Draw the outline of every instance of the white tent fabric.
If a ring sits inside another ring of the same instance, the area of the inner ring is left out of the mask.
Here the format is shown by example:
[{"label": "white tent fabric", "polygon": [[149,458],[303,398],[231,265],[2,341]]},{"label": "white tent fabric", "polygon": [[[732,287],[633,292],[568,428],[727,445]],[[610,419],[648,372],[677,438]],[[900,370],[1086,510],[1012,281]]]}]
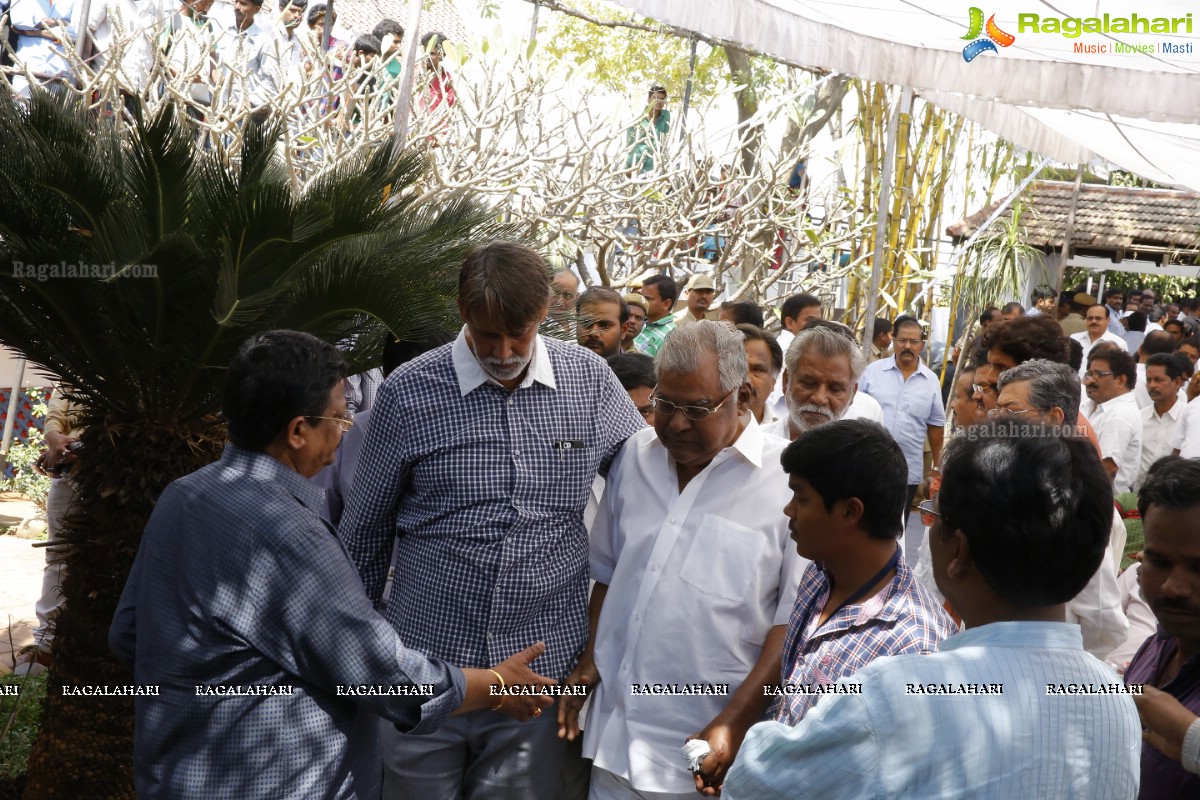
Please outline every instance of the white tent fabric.
[{"label": "white tent fabric", "polygon": [[[982,124],[1020,145],[1068,163],[1087,161],[1092,153],[1155,181],[1200,190],[1200,7],[1192,0],[1157,0],[1143,5],[1121,0],[1025,0],[1015,8],[982,7],[983,19],[993,18],[1000,33],[990,38],[986,29],[967,39],[973,21],[968,0],[617,0],[621,5],[665,23],[744,46],[793,64],[829,69],[849,75],[911,87],[930,100]],[[974,41],[989,49],[967,62],[963,49]],[[1119,32],[1123,24],[1134,32]]]}]

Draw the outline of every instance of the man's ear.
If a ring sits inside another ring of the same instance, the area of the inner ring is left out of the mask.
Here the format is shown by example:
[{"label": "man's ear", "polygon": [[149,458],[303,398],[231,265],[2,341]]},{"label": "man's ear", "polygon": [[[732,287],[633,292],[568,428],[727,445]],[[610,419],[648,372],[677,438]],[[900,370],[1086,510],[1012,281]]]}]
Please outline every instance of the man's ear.
[{"label": "man's ear", "polygon": [[752,385],[747,379],[737,390],[737,406],[739,416],[749,412],[749,403],[754,394],[754,390]]},{"label": "man's ear", "polygon": [[969,541],[961,530],[957,529],[948,536],[947,549],[949,556],[947,563],[947,575],[956,579],[961,578],[974,568],[971,559]]},{"label": "man's ear", "polygon": [[300,450],[305,446],[310,430],[309,426],[305,417],[301,416],[297,416],[290,420],[284,433],[283,439],[286,446],[291,450]]},{"label": "man's ear", "polygon": [[860,498],[853,496],[838,501],[835,505],[839,517],[847,526],[860,527],[865,508]]}]

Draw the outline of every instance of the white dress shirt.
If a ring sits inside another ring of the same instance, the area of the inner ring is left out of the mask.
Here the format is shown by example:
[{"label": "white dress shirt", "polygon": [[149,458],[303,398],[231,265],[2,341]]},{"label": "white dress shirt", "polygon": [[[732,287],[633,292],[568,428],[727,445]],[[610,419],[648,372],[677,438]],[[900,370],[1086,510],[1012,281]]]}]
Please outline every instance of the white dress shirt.
[{"label": "white dress shirt", "polygon": [[[35,77],[44,80],[71,75],[71,67],[66,58],[63,46],[53,40],[39,36],[27,35],[21,32],[48,30],[55,33],[59,38],[72,41],[76,40],[79,9],[74,0],[13,0],[9,10],[9,24],[18,34],[16,50],[16,67],[22,71],[13,75],[13,87],[15,96],[23,98],[29,98],[29,84],[24,75],[26,69]],[[43,28],[43,23],[49,21],[61,21],[61,25]]]},{"label": "white dress shirt", "polygon": [[1147,638],[1154,634],[1158,624],[1157,619],[1148,605],[1141,596],[1137,576],[1140,564],[1135,562],[1121,574],[1117,581],[1121,596],[1122,606],[1129,624],[1129,631],[1124,641],[1106,657],[1108,662],[1122,669],[1130,662]]},{"label": "white dress shirt", "polygon": [[93,0],[89,17],[89,26],[98,55],[95,63],[97,67],[105,63],[109,51],[119,46],[122,55],[117,77],[123,89],[132,93],[139,93],[144,90],[157,54],[156,46],[162,25],[175,13],[175,2],[169,10],[164,0]]},{"label": "white dress shirt", "polygon": [[1102,459],[1110,458],[1117,464],[1117,473],[1114,482],[1114,494],[1131,491],[1138,474],[1141,463],[1142,447],[1142,416],[1132,392],[1127,392],[1102,403],[1089,402],[1083,411],[1096,433],[1100,446]]},{"label": "white dress shirt", "polygon": [[214,24],[215,43],[218,60],[222,69],[220,79],[229,103],[239,103],[244,94],[249,107],[258,108],[278,96],[283,80],[281,62],[285,48],[278,39],[276,32],[257,16],[245,30],[239,30],[231,19],[226,25]]},{"label": "white dress shirt", "polygon": [[[792,494],[778,459],[787,441],[765,434],[752,417],[735,443],[724,450],[680,491],[675,466],[652,428],[640,431],[626,442],[610,470],[606,491],[591,534],[592,578],[609,587],[596,633],[594,658],[602,681],[593,695],[582,747],[595,766],[620,776],[642,792],[691,793],[695,784],[680,753],[684,741],[720,713],[756,663],[771,627],[787,624],[807,561],[797,555],[783,510]],[[672,684],[728,684],[728,696],[632,696],[631,685]]]},{"label": "white dress shirt", "polygon": [[1072,334],[1071,338],[1081,343],[1083,347],[1083,358],[1078,374],[1082,378],[1087,369],[1088,354],[1096,346],[1104,342],[1111,342],[1115,344],[1123,351],[1128,352],[1129,348],[1125,339],[1107,330],[1094,342],[1090,339],[1090,333],[1086,330],[1080,333]]},{"label": "white dress shirt", "polygon": [[1180,421],[1176,429],[1172,450],[1180,450],[1180,456],[1187,458],[1200,458],[1200,396],[1188,403],[1184,410]]},{"label": "white dress shirt", "polygon": [[1157,413],[1153,404],[1141,409],[1142,425],[1142,454],[1136,487],[1140,488],[1144,482],[1150,466],[1161,457],[1171,454],[1176,436],[1176,430],[1183,415],[1186,405],[1177,398],[1171,408],[1161,416]]}]

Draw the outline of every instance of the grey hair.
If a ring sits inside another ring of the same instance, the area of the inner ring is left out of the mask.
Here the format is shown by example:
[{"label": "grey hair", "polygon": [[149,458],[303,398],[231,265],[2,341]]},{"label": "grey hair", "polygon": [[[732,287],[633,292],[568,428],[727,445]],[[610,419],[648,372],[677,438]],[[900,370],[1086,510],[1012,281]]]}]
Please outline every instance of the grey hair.
[{"label": "grey hair", "polygon": [[744,345],[744,334],[733,327],[731,323],[705,320],[701,320],[676,328],[669,333],[655,359],[656,380],[665,371],[688,373],[698,370],[705,355],[715,354],[717,358],[721,391],[729,392],[745,383],[748,378],[748,363]]},{"label": "grey hair", "polygon": [[1031,359],[1005,371],[1000,375],[999,386],[1001,390],[1012,383],[1030,381],[1029,396],[1030,403],[1043,415],[1056,406],[1064,412],[1064,425],[1075,425],[1078,418],[1081,394],[1081,384],[1076,371],[1067,365],[1043,359]]},{"label": "grey hair", "polygon": [[788,348],[785,358],[785,368],[790,376],[795,375],[800,361],[806,353],[812,352],[819,356],[827,358],[843,356],[849,359],[853,379],[856,383],[866,369],[867,360],[859,344],[847,335],[839,333],[831,328],[816,326],[797,333]]}]

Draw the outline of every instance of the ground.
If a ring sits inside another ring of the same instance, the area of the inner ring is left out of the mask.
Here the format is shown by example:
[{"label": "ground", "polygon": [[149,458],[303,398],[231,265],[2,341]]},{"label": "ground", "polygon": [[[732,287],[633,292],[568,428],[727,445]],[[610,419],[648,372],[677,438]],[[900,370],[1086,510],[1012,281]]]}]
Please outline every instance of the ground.
[{"label": "ground", "polygon": [[[41,589],[42,572],[45,561],[45,549],[32,547],[34,540],[20,538],[10,535],[0,535],[0,659],[0,674],[10,672],[15,652],[32,641],[32,628],[36,623],[34,608]],[[17,498],[9,492],[0,496],[0,529],[12,528],[34,513],[33,504]]]}]

